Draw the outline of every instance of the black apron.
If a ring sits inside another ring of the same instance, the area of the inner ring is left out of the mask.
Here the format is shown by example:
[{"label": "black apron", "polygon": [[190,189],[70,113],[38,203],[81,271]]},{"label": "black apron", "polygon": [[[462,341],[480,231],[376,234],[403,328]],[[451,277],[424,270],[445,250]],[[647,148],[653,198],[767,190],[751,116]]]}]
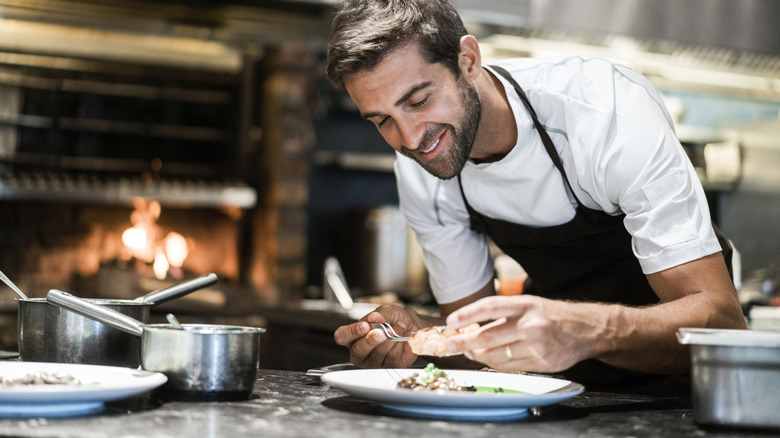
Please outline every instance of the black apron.
[{"label": "black apron", "polygon": [[[604,212],[588,208],[581,203],[572,189],[560,158],[549,136],[540,123],[525,93],[507,71],[497,66],[491,67],[512,84],[530,115],[547,152],[577,202],[576,214],[570,222],[556,226],[536,228],[487,217],[474,210],[467,201],[459,175],[458,180],[473,229],[490,237],[501,250],[521,264],[529,275],[522,292],[554,299],[611,303],[640,306],[658,303],[659,299],[650,286],[632,249],[631,236],[623,225],[624,215],[612,216]],[[646,375],[616,368],[595,360],[587,360],[562,373],[566,378],[583,383],[615,383],[640,378]],[[721,233],[715,229],[730,268],[731,247]]]}]

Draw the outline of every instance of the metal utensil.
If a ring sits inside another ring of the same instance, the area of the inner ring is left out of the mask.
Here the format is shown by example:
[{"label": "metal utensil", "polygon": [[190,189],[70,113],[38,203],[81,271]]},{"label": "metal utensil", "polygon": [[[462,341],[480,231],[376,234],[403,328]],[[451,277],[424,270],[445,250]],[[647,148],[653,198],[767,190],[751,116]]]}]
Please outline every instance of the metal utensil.
[{"label": "metal utensil", "polygon": [[318,377],[328,372],[336,371],[351,370],[355,370],[359,368],[350,362],[345,362],[311,369],[307,370],[306,375],[309,376]]},{"label": "metal utensil", "polygon": [[173,328],[180,330],[184,329],[178,320],[172,313],[167,313],[166,318]]},{"label": "metal utensil", "polygon": [[9,279],[1,270],[0,273],[0,280],[1,280],[8,286],[24,300],[28,300],[28,297]]},{"label": "metal utensil", "polygon": [[324,289],[324,296],[332,305],[337,303],[344,309],[349,310],[355,305],[348,287],[341,267],[338,261],[335,257],[328,257],[325,262],[324,267],[324,276],[325,280]]},{"label": "metal utensil", "polygon": [[386,337],[391,341],[404,342],[409,340],[411,338],[408,336],[404,337],[397,334],[391,325],[387,323],[369,323],[372,329],[378,329],[382,330]]},{"label": "metal utensil", "polygon": [[187,294],[194,291],[217,283],[218,279],[216,273],[209,273],[194,279],[161,289],[149,293],[133,300],[142,303],[155,305],[163,303]]}]

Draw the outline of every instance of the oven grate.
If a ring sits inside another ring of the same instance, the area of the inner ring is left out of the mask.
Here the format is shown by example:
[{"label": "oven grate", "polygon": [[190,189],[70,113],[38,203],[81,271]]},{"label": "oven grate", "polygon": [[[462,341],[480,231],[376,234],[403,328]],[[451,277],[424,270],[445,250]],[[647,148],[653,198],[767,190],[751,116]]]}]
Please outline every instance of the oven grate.
[{"label": "oven grate", "polygon": [[222,180],[190,178],[161,177],[149,174],[119,176],[115,174],[44,172],[24,172],[0,173],[0,199],[12,200],[63,201],[75,201],[83,203],[115,204],[132,206],[136,198],[149,198],[157,200],[161,205],[180,207],[217,207],[226,206],[242,208],[252,208],[257,200],[256,190],[240,180]]}]

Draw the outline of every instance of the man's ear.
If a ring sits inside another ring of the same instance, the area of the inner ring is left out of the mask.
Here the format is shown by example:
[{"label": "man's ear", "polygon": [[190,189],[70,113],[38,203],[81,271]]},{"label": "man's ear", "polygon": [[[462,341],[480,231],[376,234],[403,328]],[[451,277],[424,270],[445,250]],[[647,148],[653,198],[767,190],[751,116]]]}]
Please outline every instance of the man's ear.
[{"label": "man's ear", "polygon": [[464,35],[460,41],[460,49],[458,63],[462,75],[470,81],[475,81],[481,72],[481,54],[478,42],[474,36],[470,35]]}]

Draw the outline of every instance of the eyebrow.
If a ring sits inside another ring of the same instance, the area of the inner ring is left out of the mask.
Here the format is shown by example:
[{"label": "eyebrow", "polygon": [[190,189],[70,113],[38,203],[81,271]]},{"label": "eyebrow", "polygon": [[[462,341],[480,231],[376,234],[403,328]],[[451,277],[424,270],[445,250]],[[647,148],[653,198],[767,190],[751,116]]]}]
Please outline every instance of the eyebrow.
[{"label": "eyebrow", "polygon": [[[412,87],[394,103],[394,106],[397,107],[401,105],[409,99],[416,93],[422,89],[429,87],[432,83],[431,81],[427,81],[416,85]],[[381,115],[381,113],[377,112],[371,112],[367,113],[361,113],[361,118],[367,120],[374,117]]]}]

